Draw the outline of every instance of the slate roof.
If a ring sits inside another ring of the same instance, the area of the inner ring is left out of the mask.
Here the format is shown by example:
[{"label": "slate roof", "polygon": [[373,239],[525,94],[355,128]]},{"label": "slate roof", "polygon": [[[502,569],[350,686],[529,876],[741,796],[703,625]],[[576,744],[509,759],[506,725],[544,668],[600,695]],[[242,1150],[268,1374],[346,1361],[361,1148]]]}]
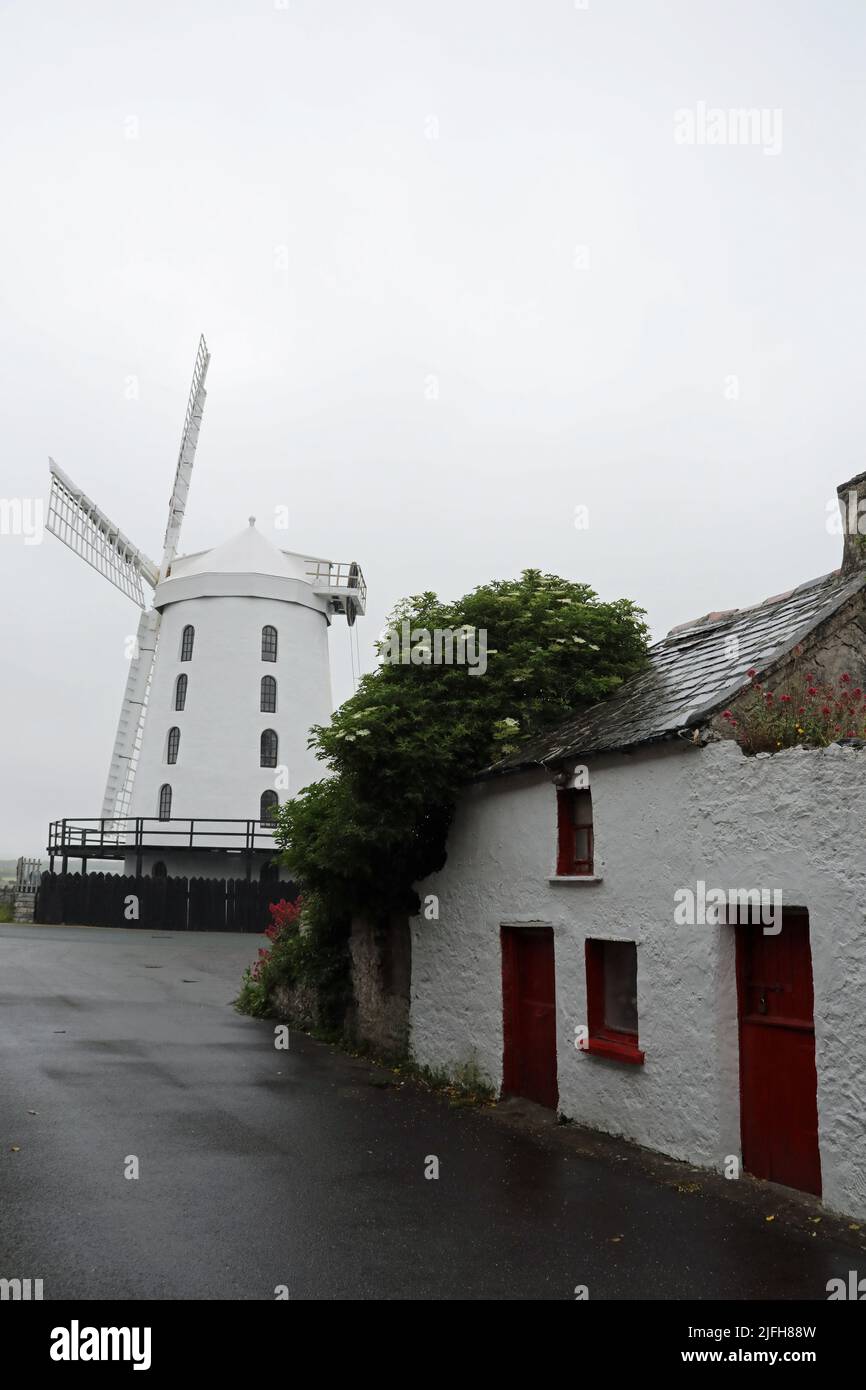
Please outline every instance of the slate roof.
[{"label": "slate roof", "polygon": [[[711,613],[673,629],[649,650],[649,664],[608,699],[578,714],[567,722],[529,741],[481,775],[511,772],[569,757],[620,750],[664,739],[700,724],[727,704],[750,683],[745,671],[755,667],[762,674],[837,610],[866,583],[866,572],[844,577],[838,570],[750,608]],[[740,649],[734,661],[727,655],[726,638],[737,637]]]}]

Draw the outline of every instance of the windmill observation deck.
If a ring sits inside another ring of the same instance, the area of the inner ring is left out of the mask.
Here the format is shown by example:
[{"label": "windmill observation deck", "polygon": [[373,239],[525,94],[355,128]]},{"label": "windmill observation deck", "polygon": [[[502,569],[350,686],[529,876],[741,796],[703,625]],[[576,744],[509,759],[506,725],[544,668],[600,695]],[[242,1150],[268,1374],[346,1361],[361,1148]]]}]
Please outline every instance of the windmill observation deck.
[{"label": "windmill observation deck", "polygon": [[313,567],[306,571],[314,592],[331,600],[332,611],[346,615],[349,626],[353,624],[356,616],[366,614],[366,585],[360,566],[355,562],[335,562],[320,560],[310,562]]},{"label": "windmill observation deck", "polygon": [[248,819],[114,817],[110,818],[65,818],[50,823],[47,848],[53,873],[55,858],[60,857],[62,872],[66,873],[69,859],[81,860],[83,873],[89,860],[125,860],[134,855],[138,862],[137,873],[141,872],[141,860],[144,852],[169,852],[183,850],[201,854],[236,852],[246,864],[246,875],[250,876],[253,862],[277,853],[273,824],[267,821]]}]

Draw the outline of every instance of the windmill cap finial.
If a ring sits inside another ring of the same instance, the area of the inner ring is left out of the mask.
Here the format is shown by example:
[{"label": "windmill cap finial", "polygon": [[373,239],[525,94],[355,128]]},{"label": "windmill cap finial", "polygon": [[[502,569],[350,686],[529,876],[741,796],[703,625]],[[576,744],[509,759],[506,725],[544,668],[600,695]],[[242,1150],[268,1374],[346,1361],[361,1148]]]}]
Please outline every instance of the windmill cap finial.
[{"label": "windmill cap finial", "polygon": [[247,519],[249,520],[249,524],[251,527],[255,525],[256,520],[255,516],[251,516]]}]

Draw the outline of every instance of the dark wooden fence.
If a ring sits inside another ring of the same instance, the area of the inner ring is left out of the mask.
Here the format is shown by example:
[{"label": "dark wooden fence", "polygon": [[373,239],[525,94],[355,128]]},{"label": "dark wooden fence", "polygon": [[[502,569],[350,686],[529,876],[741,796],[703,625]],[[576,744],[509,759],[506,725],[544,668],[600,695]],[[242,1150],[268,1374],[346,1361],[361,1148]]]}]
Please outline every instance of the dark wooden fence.
[{"label": "dark wooden fence", "polygon": [[76,874],[54,874],[45,872],[37,892],[34,921],[44,924],[74,924],[112,927],[262,933],[271,922],[269,905],[282,899],[294,901],[299,894],[293,882],[257,882],[244,879],[218,879],[113,875],[100,873]]}]

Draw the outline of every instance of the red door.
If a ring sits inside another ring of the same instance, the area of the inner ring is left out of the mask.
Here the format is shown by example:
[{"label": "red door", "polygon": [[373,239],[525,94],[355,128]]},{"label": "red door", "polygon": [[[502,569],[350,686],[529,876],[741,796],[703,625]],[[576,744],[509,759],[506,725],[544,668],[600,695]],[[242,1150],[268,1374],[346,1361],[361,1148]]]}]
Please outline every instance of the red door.
[{"label": "red door", "polygon": [[780,933],[766,936],[760,926],[737,926],[737,978],[738,982],[742,1148],[744,1168],[755,1176],[818,1195],[822,1193],[818,1133],[812,973],[808,914],[784,912]]},{"label": "red door", "polygon": [[503,1092],[524,1097],[555,1110],[558,1100],[556,1044],[554,946],[552,928],[504,928],[502,932],[504,1039]]}]

